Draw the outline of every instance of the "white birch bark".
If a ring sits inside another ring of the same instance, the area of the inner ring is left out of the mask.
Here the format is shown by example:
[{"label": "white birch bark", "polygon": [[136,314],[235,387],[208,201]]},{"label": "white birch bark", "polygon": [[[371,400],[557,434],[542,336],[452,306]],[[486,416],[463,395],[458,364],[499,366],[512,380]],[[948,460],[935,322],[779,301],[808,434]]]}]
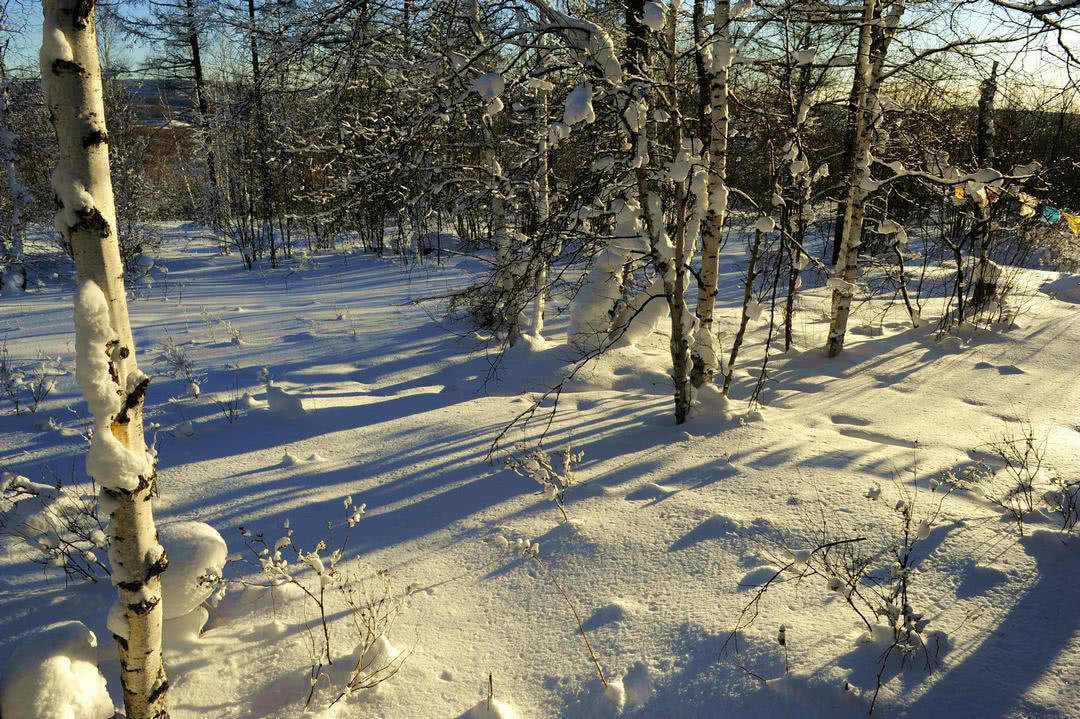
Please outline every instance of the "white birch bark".
[{"label": "white birch bark", "polygon": [[894,4],[885,18],[880,17],[876,0],[864,0],[864,11],[860,33],[856,69],[866,80],[861,87],[855,126],[856,149],[854,165],[848,179],[848,199],[845,210],[844,230],[833,288],[831,320],[826,350],[829,357],[834,357],[842,351],[857,274],[858,249],[861,242],[865,201],[874,188],[870,172],[873,130],[879,108],[878,96],[883,75],[885,57],[904,10],[904,2]]},{"label": "white birch bark", "polygon": [[20,179],[15,164],[15,136],[9,127],[8,112],[11,79],[6,76],[4,68],[0,65],[0,165],[5,168],[11,205],[11,216],[5,236],[0,239],[3,245],[0,249],[0,294],[14,290],[26,290],[26,275],[24,257],[25,222],[23,212],[30,199],[29,192]]},{"label": "white birch bark", "polygon": [[102,489],[102,509],[109,514],[110,557],[122,621],[110,623],[119,647],[125,708],[128,719],[166,719],[168,682],[161,657],[161,599],[160,576],[169,563],[156,537],[149,494],[155,466],[143,439],[142,405],[149,379],[138,370],[126,302],[110,173],[93,4],[74,0],[43,0],[44,17],[41,68],[49,109],[59,142],[59,163],[53,175],[53,186],[61,205],[55,224],[73,248],[79,290],[76,299],[77,377],[94,418],[95,431],[86,466]]},{"label": "white birch bark", "polygon": [[[538,230],[542,239],[548,230],[546,225],[550,214],[549,165],[549,147],[547,126],[549,93],[543,86],[537,90],[537,111],[540,136],[538,145],[539,162],[536,193],[537,198]],[[542,337],[544,326],[544,317],[548,277],[548,266],[553,256],[559,253],[553,251],[550,257],[546,252],[546,243],[541,243],[536,274],[536,293],[532,331],[538,339]]]},{"label": "white birch bark", "polygon": [[714,29],[716,36],[712,50],[710,94],[711,112],[711,123],[709,157],[709,198],[702,235],[703,248],[698,301],[696,311],[698,325],[693,339],[692,356],[693,360],[692,379],[695,386],[700,386],[711,381],[719,366],[713,328],[718,282],[719,256],[726,216],[729,192],[726,179],[729,109],[727,84],[732,58],[732,47],[730,43],[730,0],[717,0],[714,15]]}]

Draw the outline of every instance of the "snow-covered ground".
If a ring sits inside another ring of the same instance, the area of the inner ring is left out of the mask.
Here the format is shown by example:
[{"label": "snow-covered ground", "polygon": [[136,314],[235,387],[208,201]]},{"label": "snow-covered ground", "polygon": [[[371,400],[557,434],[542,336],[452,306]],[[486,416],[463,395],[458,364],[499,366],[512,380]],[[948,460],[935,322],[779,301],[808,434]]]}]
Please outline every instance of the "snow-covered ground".
[{"label": "snow-covered ground", "polygon": [[[1000,470],[991,445],[1030,426],[1060,478],[1080,476],[1080,278],[1026,271],[1021,314],[1012,327],[944,339],[866,306],[857,313],[842,357],[823,358],[825,290],[806,291],[796,323],[797,350],[773,356],[762,408],[748,414],[745,402],[759,372],[766,322],[756,322],[739,360],[730,405],[706,396],[686,425],[674,425],[666,335],[608,353],[568,382],[556,405],[549,397],[524,431],[511,429],[492,463],[486,460],[493,439],[574,363],[563,318],[549,318],[546,342],[521,342],[499,363],[479,336],[442,324],[412,299],[445,293],[460,282],[469,264],[413,267],[359,253],[318,255],[276,271],[245,272],[190,228],[175,227],[130,313],[143,368],[155,376],[146,406],[160,456],[158,522],[208,522],[228,543],[227,592],[215,605],[168,621],[165,639],[173,719],[313,716],[582,718],[617,715],[641,717],[841,717],[866,715],[881,679],[874,715],[890,717],[1071,717],[1080,711],[1080,552],[1037,495],[1023,532],[990,501],[1005,472],[980,492],[937,483],[979,461]],[[48,486],[84,478],[85,432],[91,421],[73,380],[72,281],[61,267],[56,279],[23,295],[0,297],[0,333],[14,362],[27,363],[43,350],[59,383],[36,413],[0,416],[0,468]],[[30,561],[34,552],[8,537],[0,561],[0,654],[57,621],[80,620],[97,635],[96,655],[114,703],[121,708],[116,647],[105,624],[116,595],[107,581],[86,584]],[[895,585],[905,541],[903,501],[911,520],[907,602],[921,625],[906,656],[878,615],[861,618],[829,584],[858,553],[873,562],[857,589],[868,598]],[[557,471],[563,446],[582,453],[562,514],[537,483],[502,467],[508,452],[524,453],[543,432]],[[741,248],[733,241],[723,262],[724,320],[734,327]],[[272,584],[258,560],[260,533],[299,584]],[[154,362],[170,341],[191,363],[199,397],[184,377],[167,378],[168,361]],[[609,686],[606,692],[579,631],[576,611]],[[754,588],[785,569],[767,592]],[[315,597],[325,597],[326,633]]]}]

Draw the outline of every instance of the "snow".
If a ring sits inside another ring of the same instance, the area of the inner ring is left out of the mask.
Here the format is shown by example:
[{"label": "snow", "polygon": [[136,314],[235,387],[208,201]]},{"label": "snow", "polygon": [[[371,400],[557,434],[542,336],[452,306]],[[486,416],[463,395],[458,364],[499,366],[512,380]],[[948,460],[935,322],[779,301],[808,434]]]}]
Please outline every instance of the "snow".
[{"label": "snow", "polygon": [[1039,288],[1042,292],[1061,301],[1077,304],[1080,304],[1080,275],[1064,275],[1051,281],[1045,283]]},{"label": "snow", "polygon": [[658,32],[663,29],[665,22],[665,11],[663,5],[659,2],[645,2],[642,19],[642,23],[654,32]]},{"label": "snow", "polygon": [[478,76],[474,81],[473,88],[482,97],[488,100],[498,99],[505,89],[505,82],[501,74],[496,72],[491,72]]},{"label": "snow", "polygon": [[158,524],[159,539],[169,558],[169,568],[162,576],[162,602],[165,619],[172,619],[191,613],[217,590],[214,578],[222,576],[227,550],[226,542],[214,528],[203,522],[189,521]]},{"label": "snow", "polygon": [[[935,339],[944,297],[924,301],[921,328],[912,329],[902,307],[856,302],[851,323],[876,332],[850,335],[840,358],[823,357],[829,291],[808,280],[793,325],[797,348],[778,354],[775,335],[761,407],[750,414],[746,401],[759,376],[769,322],[750,323],[727,398],[713,385],[699,391],[688,423],[676,427],[672,420],[668,324],[585,365],[489,463],[487,449],[503,426],[567,375],[582,355],[567,340],[570,312],[551,316],[544,339],[522,339],[493,371],[489,347],[410,301],[442,293],[474,277],[467,258],[410,268],[363,253],[319,252],[317,269],[243,272],[236,257],[221,257],[203,230],[165,227],[169,239],[158,258],[185,287],[183,302],[152,297],[130,305],[139,347],[151,348],[169,331],[207,374],[197,399],[182,380],[156,376],[147,398],[146,423],[158,423],[160,540],[171,560],[164,578],[187,576],[179,595],[164,588],[166,612],[189,610],[164,624],[173,719],[302,717],[323,635],[319,609],[298,585],[270,583],[257,558],[259,532],[272,549],[289,518],[288,575],[318,596],[322,578],[335,574],[325,593],[333,671],[324,668],[308,711],[312,716],[461,717],[487,709],[488,674],[494,674],[493,711],[526,719],[616,716],[641,717],[859,717],[867,714],[884,646],[858,641],[868,629],[824,576],[803,576],[772,586],[761,598],[757,620],[724,645],[760,584],[805,552],[808,558],[823,521],[835,538],[867,536],[867,552],[884,552],[903,536],[897,502],[914,507],[911,603],[938,654],[928,672],[922,659],[888,665],[873,716],[921,719],[943,716],[1064,717],[1078,705],[1080,559],[1074,537],[1057,532],[1049,508],[1033,514],[1023,540],[989,501],[968,490],[941,495],[943,475],[992,458],[985,445],[1018,419],[1029,419],[1046,442],[1047,459],[1063,477],[1080,473],[1077,275],[1019,270],[1018,324]],[[26,545],[0,536],[0,651],[6,655],[56,621],[79,620],[102,639],[99,661],[111,707],[122,705],[115,648],[107,628],[116,593],[106,577],[91,585],[34,563]],[[0,466],[45,488],[75,472],[79,496],[95,496],[82,471],[83,435],[94,423],[68,375],[41,409],[73,434],[35,432],[36,416],[5,416]],[[0,317],[12,356],[72,355],[71,281],[60,287],[0,301]],[[609,331],[621,264],[642,241],[638,207],[617,206],[620,231],[583,280],[584,322],[574,325],[583,344]],[[569,445],[585,453],[566,496],[567,522],[534,481],[503,469],[504,454],[544,433],[549,454]],[[714,352],[724,365],[742,314],[745,242],[756,217],[740,215],[722,255]],[[398,608],[393,625],[364,636],[340,590],[348,574],[358,602],[370,597]],[[382,655],[400,665],[395,675],[330,706],[358,659]],[[206,568],[239,578],[216,604],[186,582]],[[234,320],[246,343],[211,340],[199,319],[201,307]],[[304,415],[290,419],[272,408],[263,366],[273,369],[273,387],[303,402]],[[193,531],[192,561],[170,543],[171,526],[193,519],[217,528]],[[572,599],[610,687],[605,690],[556,582]],[[541,547],[535,559],[499,546],[498,536]],[[235,395],[238,416],[227,421],[214,400]],[[893,635],[884,617],[867,617],[884,642]],[[92,328],[105,317],[94,310],[79,320]],[[13,317],[34,317],[33,328],[14,329]],[[102,557],[103,531],[85,545]],[[776,642],[782,623],[789,657]],[[872,579],[890,581],[884,563]]]},{"label": "snow", "polygon": [[120,410],[121,399],[110,376],[110,362],[106,349],[107,344],[115,339],[116,335],[112,328],[107,301],[103,292],[92,280],[85,280],[79,287],[75,299],[76,379],[94,419],[94,432],[86,462],[87,473],[96,479],[101,487],[132,490],[139,486],[139,476],[151,476],[153,460],[147,454],[133,451],[124,446],[113,434],[111,428],[112,417]]},{"label": "snow", "polygon": [[281,417],[295,419],[306,414],[300,397],[290,393],[274,384],[270,379],[266,381],[266,392],[267,402],[270,412]]},{"label": "snow", "polygon": [[106,688],[106,678],[98,671],[97,636],[79,621],[66,621],[44,627],[29,635],[9,651],[7,663],[0,681],[0,713],[7,719],[112,719],[114,707]]},{"label": "snow", "polygon": [[774,219],[766,215],[759,218],[754,225],[754,230],[764,233],[769,233],[774,231],[776,227],[776,223]]},{"label": "snow", "polygon": [[484,698],[463,715],[458,719],[520,719],[520,716],[512,706],[496,698]]},{"label": "snow", "polygon": [[572,125],[582,122],[589,124],[593,123],[596,118],[592,103],[593,90],[591,84],[585,83],[574,88],[567,97],[563,118],[563,122],[567,125]]}]

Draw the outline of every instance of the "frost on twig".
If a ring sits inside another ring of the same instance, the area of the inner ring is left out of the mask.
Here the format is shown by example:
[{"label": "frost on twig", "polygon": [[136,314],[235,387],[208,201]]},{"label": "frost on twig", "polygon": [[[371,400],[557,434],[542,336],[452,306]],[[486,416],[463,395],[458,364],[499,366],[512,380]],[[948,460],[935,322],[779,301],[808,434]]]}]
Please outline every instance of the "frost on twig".
[{"label": "frost on twig", "polygon": [[568,445],[561,453],[561,473],[555,469],[548,453],[539,447],[520,457],[512,456],[506,460],[506,467],[520,476],[531,478],[539,484],[545,497],[555,502],[563,516],[564,520],[568,521],[565,504],[567,490],[575,483],[572,467],[575,463],[580,463],[583,457],[583,452],[573,453]]}]

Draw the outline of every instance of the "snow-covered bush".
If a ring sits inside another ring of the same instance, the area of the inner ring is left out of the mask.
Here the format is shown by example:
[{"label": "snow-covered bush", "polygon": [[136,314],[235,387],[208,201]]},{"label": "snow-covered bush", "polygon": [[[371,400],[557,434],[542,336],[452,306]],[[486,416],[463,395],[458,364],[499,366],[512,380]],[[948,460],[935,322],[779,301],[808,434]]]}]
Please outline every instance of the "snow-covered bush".
[{"label": "snow-covered bush", "polygon": [[1020,534],[1024,534],[1026,522],[1030,515],[1042,506],[1054,513],[1062,531],[1072,532],[1080,515],[1080,479],[1068,479],[1059,475],[1047,461],[1047,441],[1045,437],[1040,438],[1030,422],[1024,421],[1013,427],[1007,428],[998,438],[987,443],[981,448],[997,456],[1002,467],[995,471],[985,463],[979,462],[969,465],[958,474],[952,472],[948,478],[960,486],[971,490],[995,505],[1014,521]]},{"label": "snow-covered bush", "polygon": [[0,685],[0,713],[6,719],[112,719],[115,710],[106,688],[106,680],[97,667],[97,637],[79,621],[67,621],[44,627],[24,639],[10,652]]},{"label": "snow-covered bush", "polygon": [[168,570],[161,575],[162,602],[164,619],[172,619],[190,613],[217,592],[220,596],[224,589],[222,576],[227,554],[227,546],[220,534],[211,526],[202,522],[187,521],[158,524],[159,542],[164,548],[169,560]]},{"label": "snow-covered bush", "polygon": [[[799,540],[801,547],[781,550],[777,569],[761,584],[743,610],[725,645],[737,637],[739,632],[751,626],[760,615],[762,598],[768,591],[791,579],[801,586],[809,580],[821,581],[826,591],[839,596],[854,613],[865,629],[860,640],[880,646],[879,667],[869,710],[872,714],[891,657],[903,668],[920,660],[928,672],[932,670],[939,655],[947,646],[943,645],[944,633],[926,630],[930,620],[915,605],[913,585],[919,575],[914,556],[914,549],[930,535],[945,499],[957,485],[930,479],[928,498],[915,479],[910,489],[899,489],[897,498],[891,509],[898,521],[896,531],[891,537],[879,538],[856,536],[833,523],[823,505],[817,521],[807,527],[807,535]],[[787,670],[788,626],[782,625],[776,641],[784,650]],[[872,504],[881,501],[881,487],[876,486],[867,490],[866,497]]]},{"label": "snow-covered bush", "polygon": [[521,476],[531,478],[541,485],[545,497],[554,501],[562,514],[564,519],[568,521],[565,509],[566,491],[575,483],[572,466],[582,460],[584,452],[572,453],[569,444],[561,453],[562,464],[561,473],[554,469],[549,455],[541,448],[537,448],[520,457],[512,456],[506,460],[506,467]]},{"label": "snow-covered bush", "polygon": [[200,384],[205,380],[205,373],[197,369],[187,350],[176,343],[170,334],[166,331],[165,338],[160,342],[157,352],[153,360],[155,370],[173,378],[186,380],[188,386],[188,390],[193,398],[198,398],[201,389]]},{"label": "snow-covered bush", "polygon": [[26,477],[4,471],[0,477],[0,534],[13,537],[30,550],[33,560],[43,565],[61,568],[68,577],[79,577],[93,581],[111,573],[107,561],[108,542],[105,519],[100,513],[96,497],[83,495],[71,488],[65,488],[59,479],[52,485],[34,482]]},{"label": "snow-covered bush", "polygon": [[17,365],[10,355],[5,341],[0,341],[0,400],[10,404],[17,416],[25,409],[34,414],[41,404],[57,386],[58,378],[68,374],[68,370],[60,357],[52,358],[39,351],[36,361]]},{"label": "snow-covered bush", "polygon": [[[354,505],[351,496],[344,499],[345,521],[337,526],[346,528],[340,545],[323,556],[329,545],[322,539],[307,553],[293,542],[294,533],[289,520],[285,520],[282,534],[271,544],[266,535],[239,527],[252,558],[247,560],[240,554],[229,555],[228,560],[236,573],[234,581],[242,585],[273,588],[289,585],[299,590],[318,612],[321,642],[312,634],[311,688],[306,701],[310,705],[321,683],[331,684],[332,698],[330,705],[364,690],[371,689],[395,675],[409,655],[391,646],[387,636],[413,588],[409,586],[400,592],[395,586],[388,570],[365,572],[359,562],[346,562],[344,555],[352,529],[359,523],[366,511],[366,504]],[[341,604],[352,631],[342,629],[328,621],[338,600]],[[328,671],[335,663],[335,659],[351,667],[341,686],[333,686],[334,679]],[[241,575],[240,567],[245,564],[257,567],[262,575],[262,581]],[[344,642],[353,647],[347,654],[335,649]],[[328,527],[332,532],[334,523],[328,521]]]}]

